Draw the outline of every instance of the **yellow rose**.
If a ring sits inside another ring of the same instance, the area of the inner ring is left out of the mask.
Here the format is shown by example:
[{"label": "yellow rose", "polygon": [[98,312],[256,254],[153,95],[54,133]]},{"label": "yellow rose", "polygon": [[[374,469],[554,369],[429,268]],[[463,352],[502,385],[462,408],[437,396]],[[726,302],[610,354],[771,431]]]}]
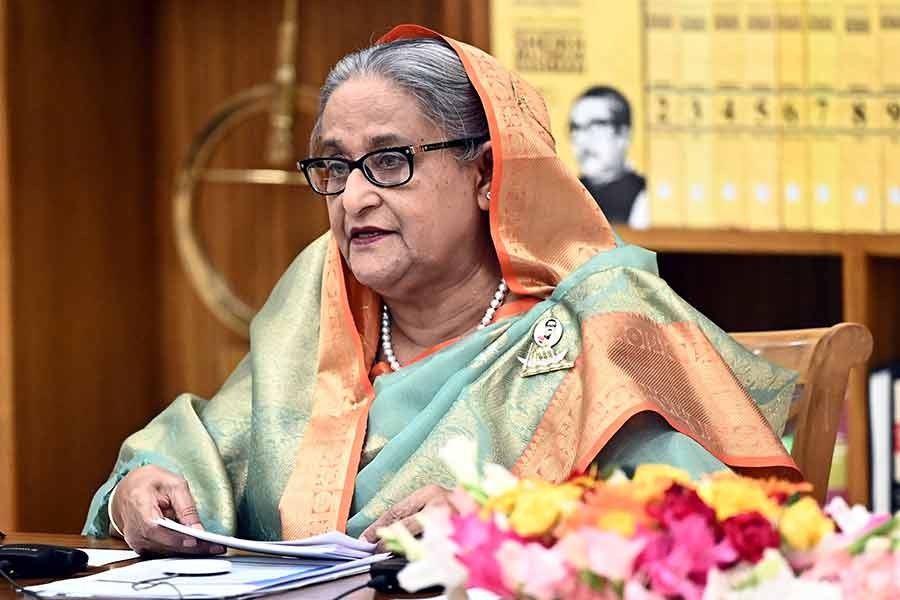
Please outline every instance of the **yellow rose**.
[{"label": "yellow rose", "polygon": [[738,514],[753,511],[757,511],[766,517],[773,520],[780,514],[780,508],[755,481],[737,476],[717,477],[704,481],[697,491],[701,499],[715,510],[717,519],[721,521]]},{"label": "yellow rose", "polygon": [[635,533],[637,526],[635,514],[625,511],[613,510],[602,515],[599,519],[597,524],[599,529],[617,533],[625,538],[631,538]]},{"label": "yellow rose", "polygon": [[687,486],[692,486],[692,479],[690,473],[682,469],[665,464],[641,464],[636,469],[632,481],[639,483],[645,481],[650,480],[665,479],[671,482],[677,482]]},{"label": "yellow rose", "polygon": [[642,502],[646,502],[661,498],[665,491],[674,483],[678,483],[686,487],[693,488],[694,484],[689,473],[684,470],[665,464],[644,464],[637,467],[631,482],[631,491],[635,498]]},{"label": "yellow rose", "polygon": [[824,537],[834,532],[834,523],[824,515],[815,500],[810,497],[805,497],[785,509],[779,523],[779,529],[784,538],[791,547],[800,550],[807,550],[816,546]]},{"label": "yellow rose", "polygon": [[555,524],[559,516],[558,507],[534,494],[520,496],[510,516],[509,522],[512,529],[522,536],[534,536],[541,535],[549,531]]},{"label": "yellow rose", "polygon": [[508,515],[513,509],[520,493],[521,481],[517,486],[497,496],[488,499],[482,508],[481,512],[482,516],[486,517],[492,513],[496,512]]},{"label": "yellow rose", "polygon": [[523,480],[514,488],[488,501],[482,510],[488,513],[494,511],[509,514],[509,523],[513,530],[524,536],[534,536],[546,533],[555,526],[559,519],[569,514],[576,508],[583,491],[580,486],[568,484],[555,485],[546,482],[531,480]]}]

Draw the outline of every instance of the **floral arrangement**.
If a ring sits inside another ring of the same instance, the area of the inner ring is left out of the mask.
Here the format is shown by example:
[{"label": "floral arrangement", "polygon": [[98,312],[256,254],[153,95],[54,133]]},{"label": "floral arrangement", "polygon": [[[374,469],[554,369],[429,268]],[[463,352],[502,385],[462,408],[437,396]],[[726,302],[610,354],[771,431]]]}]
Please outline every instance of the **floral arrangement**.
[{"label": "floral arrangement", "polygon": [[517,478],[498,464],[478,465],[475,445],[460,439],[450,442],[441,453],[459,482],[447,505],[427,507],[419,516],[425,531],[418,539],[398,523],[379,531],[392,550],[405,554],[411,562],[400,574],[400,584],[410,591],[443,584],[450,599],[466,597],[466,588],[479,588],[505,598],[553,599],[558,598],[648,600],[683,598],[687,600],[738,600],[771,598],[864,599],[900,598],[900,515],[873,515],[861,506],[850,507],[841,499],[834,500],[824,510],[808,495],[812,486],[774,479],[758,480],[723,472],[695,481],[684,471],[665,465],[641,465],[629,479],[620,470],[603,479],[584,475],[559,484]]}]

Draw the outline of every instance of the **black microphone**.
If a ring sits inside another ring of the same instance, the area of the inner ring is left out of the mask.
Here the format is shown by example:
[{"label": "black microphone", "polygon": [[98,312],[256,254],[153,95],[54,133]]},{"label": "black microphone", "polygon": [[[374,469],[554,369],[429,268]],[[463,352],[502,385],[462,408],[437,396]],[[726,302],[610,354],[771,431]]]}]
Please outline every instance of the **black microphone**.
[{"label": "black microphone", "polygon": [[58,546],[39,544],[11,544],[0,546],[0,564],[5,564],[5,573],[13,578],[44,578],[65,577],[87,569],[88,555],[79,549]]}]

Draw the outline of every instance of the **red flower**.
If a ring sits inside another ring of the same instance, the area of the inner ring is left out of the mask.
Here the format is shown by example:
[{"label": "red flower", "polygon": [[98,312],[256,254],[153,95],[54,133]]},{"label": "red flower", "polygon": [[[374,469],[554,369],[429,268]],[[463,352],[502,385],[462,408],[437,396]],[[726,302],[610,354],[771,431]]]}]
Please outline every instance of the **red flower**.
[{"label": "red flower", "polygon": [[703,502],[694,490],[685,487],[675,482],[667,489],[661,502],[649,505],[647,510],[650,515],[662,523],[665,527],[670,528],[673,522],[680,521],[691,515],[699,516],[712,527],[716,529],[715,511]]},{"label": "red flower", "polygon": [[773,527],[769,520],[757,511],[739,514],[725,520],[722,524],[725,535],[737,551],[741,559],[754,563],[760,560],[766,548],[778,548],[780,544],[780,537],[778,533]]}]

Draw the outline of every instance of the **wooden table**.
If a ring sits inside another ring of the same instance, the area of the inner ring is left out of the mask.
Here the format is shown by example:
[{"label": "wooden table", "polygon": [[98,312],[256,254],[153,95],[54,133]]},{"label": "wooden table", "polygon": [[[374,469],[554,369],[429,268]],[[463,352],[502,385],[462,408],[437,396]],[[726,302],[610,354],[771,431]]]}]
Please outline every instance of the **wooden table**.
[{"label": "wooden table", "polygon": [[[122,540],[89,538],[76,535],[7,532],[7,537],[0,541],[3,544],[36,543],[59,545],[80,548],[115,549],[129,549]],[[297,590],[266,597],[283,599],[330,600],[344,591],[362,584],[368,579],[369,575],[363,574]],[[9,584],[0,579],[0,600],[23,600],[24,596],[17,594]],[[349,600],[371,600],[384,597],[375,595],[374,590],[366,589],[347,596]],[[103,567],[92,567],[85,574],[91,574],[130,564],[135,561],[129,561]],[[19,585],[26,586],[46,582],[51,580],[18,580]]]}]

